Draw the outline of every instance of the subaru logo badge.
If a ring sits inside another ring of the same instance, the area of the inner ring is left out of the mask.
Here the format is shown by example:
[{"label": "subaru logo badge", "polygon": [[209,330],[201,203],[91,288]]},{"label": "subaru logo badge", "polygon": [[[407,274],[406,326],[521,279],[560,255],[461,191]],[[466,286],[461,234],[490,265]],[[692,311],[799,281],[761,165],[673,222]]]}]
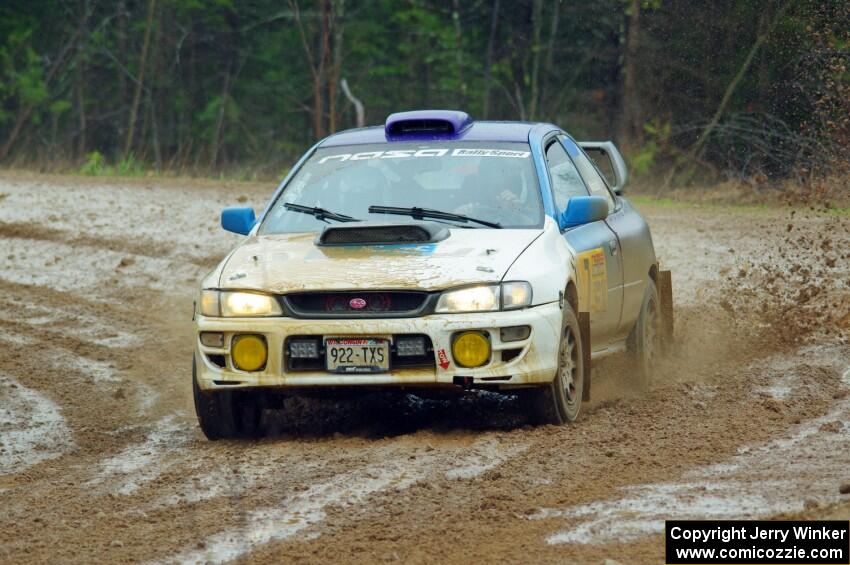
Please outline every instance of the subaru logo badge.
[{"label": "subaru logo badge", "polygon": [[349,302],[350,308],[358,310],[365,308],[367,304],[366,300],[362,298],[352,298]]}]

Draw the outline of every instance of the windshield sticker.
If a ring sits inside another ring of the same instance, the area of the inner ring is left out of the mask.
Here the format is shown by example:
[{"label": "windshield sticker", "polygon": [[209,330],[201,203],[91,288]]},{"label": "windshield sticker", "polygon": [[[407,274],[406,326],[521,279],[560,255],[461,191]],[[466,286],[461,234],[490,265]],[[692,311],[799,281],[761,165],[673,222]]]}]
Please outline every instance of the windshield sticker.
[{"label": "windshield sticker", "polygon": [[[372,151],[350,154],[340,154],[326,156],[319,160],[319,164],[330,162],[358,161],[363,160],[386,159],[420,157],[439,157],[446,156],[450,150],[446,148],[432,148],[434,149],[404,150]],[[530,158],[530,152],[510,150],[492,149],[458,148],[451,150],[450,157],[489,157],[512,158]]]},{"label": "windshield sticker", "polygon": [[522,158],[527,158],[530,156],[530,152],[509,150],[491,149],[456,149],[452,152],[452,156],[489,157]]}]

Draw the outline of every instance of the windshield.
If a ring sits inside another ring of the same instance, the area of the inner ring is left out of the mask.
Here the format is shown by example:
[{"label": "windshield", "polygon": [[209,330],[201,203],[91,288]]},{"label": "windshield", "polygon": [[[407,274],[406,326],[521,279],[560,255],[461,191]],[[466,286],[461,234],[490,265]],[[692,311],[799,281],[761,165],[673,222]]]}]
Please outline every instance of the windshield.
[{"label": "windshield", "polygon": [[406,215],[388,215],[370,207],[424,208],[456,215],[466,216],[469,220],[430,217],[425,219],[468,228],[488,228],[480,220],[506,228],[537,228],[542,225],[543,211],[537,179],[528,145],[521,143],[443,142],[416,142],[319,148],[290,181],[270,211],[258,233],[265,234],[320,231],[326,224],[340,222],[342,215],[358,220],[398,222],[415,221]]}]

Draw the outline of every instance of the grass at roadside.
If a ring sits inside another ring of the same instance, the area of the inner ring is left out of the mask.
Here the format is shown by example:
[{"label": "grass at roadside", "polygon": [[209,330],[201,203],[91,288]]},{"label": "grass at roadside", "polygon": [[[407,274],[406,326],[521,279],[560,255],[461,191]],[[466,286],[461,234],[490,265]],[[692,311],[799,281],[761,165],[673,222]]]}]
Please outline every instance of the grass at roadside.
[{"label": "grass at roadside", "polygon": [[656,197],[645,195],[638,195],[624,194],[628,199],[638,206],[648,205],[661,207],[678,208],[714,208],[747,211],[769,210],[778,206],[772,206],[762,203],[740,203],[708,202],[696,200],[683,200],[666,197]]},{"label": "grass at roadside", "polygon": [[231,167],[217,172],[209,170],[189,171],[169,169],[155,169],[136,159],[132,153],[125,157],[110,164],[97,150],[87,154],[85,163],[77,169],[71,169],[66,173],[88,176],[125,178],[130,177],[179,178],[189,177],[244,182],[260,182],[283,178],[288,173],[288,168],[280,171],[272,171],[270,167],[248,166]]},{"label": "grass at roadside", "polygon": [[645,195],[636,195],[626,194],[625,196],[637,206],[651,206],[675,208],[704,208],[715,209],[733,213],[752,213],[772,211],[780,209],[805,209],[815,213],[838,216],[850,216],[850,207],[837,207],[825,205],[814,205],[803,203],[790,203],[777,202],[772,204],[751,202],[743,202],[739,203],[729,202],[703,201],[699,199],[675,199],[668,197],[657,197]]}]

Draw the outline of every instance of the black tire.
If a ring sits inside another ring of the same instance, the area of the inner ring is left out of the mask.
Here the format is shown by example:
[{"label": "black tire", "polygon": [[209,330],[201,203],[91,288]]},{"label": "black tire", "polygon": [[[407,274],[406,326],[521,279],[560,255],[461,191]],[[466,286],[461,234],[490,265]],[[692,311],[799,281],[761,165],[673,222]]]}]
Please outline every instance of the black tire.
[{"label": "black tire", "polygon": [[193,358],[192,375],[193,393],[195,409],[200,428],[206,437],[210,440],[245,438],[256,438],[261,436],[263,432],[261,426],[262,406],[256,396],[250,392],[236,391],[226,391],[204,392],[198,386],[196,374],[196,365]]},{"label": "black tire", "polygon": [[584,380],[584,373],[581,334],[577,317],[570,306],[566,305],[563,311],[561,337],[558,354],[558,370],[552,382],[540,387],[522,391],[521,399],[526,413],[532,423],[537,425],[548,424],[562,425],[574,421],[578,418],[581,406]]},{"label": "black tire", "polygon": [[662,336],[660,302],[659,295],[654,282],[650,279],[647,285],[644,299],[638,319],[627,341],[628,348],[636,384],[641,391],[646,392],[650,387],[657,357],[661,352],[661,341]]}]

